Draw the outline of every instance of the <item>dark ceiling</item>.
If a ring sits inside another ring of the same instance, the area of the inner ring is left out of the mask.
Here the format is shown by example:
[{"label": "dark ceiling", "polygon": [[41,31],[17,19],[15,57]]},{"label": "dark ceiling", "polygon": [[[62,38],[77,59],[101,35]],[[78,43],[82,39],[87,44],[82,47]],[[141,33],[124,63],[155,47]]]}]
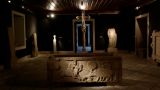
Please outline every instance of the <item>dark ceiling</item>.
[{"label": "dark ceiling", "polygon": [[[132,7],[136,7],[137,5],[142,7],[143,6],[153,3],[153,2],[157,0],[22,0],[24,5],[28,8],[34,11],[48,12],[52,12],[58,14],[70,14],[68,13],[72,14],[77,13],[81,11],[79,8],[79,4],[86,3],[86,5],[87,5],[85,10],[87,11],[85,12],[92,13],[111,13],[115,14],[121,10],[125,8]],[[51,10],[47,9],[47,5],[49,4],[53,4],[54,2],[55,6],[53,10]]]}]

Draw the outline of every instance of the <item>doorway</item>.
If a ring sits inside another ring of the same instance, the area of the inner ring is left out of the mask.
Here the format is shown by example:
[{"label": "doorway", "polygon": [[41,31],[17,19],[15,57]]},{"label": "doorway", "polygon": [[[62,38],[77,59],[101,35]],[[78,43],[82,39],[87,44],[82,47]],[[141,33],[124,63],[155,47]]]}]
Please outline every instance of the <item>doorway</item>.
[{"label": "doorway", "polygon": [[[82,36],[82,32],[81,27],[82,29],[82,24],[76,24],[76,36],[77,34],[76,39],[76,45],[77,51],[76,49],[77,53],[83,52],[82,51],[83,45],[82,41],[83,43]],[[90,24],[86,24],[86,36],[85,34],[86,38],[86,50],[87,52],[91,52],[92,51],[91,48],[91,29],[90,31],[91,27],[90,29]]]},{"label": "doorway", "polygon": [[16,11],[12,11],[12,21],[13,33],[14,37],[13,37],[15,41],[14,42],[15,46],[15,50],[19,50],[26,49],[26,34],[25,27],[26,29],[25,24],[25,15],[22,13],[20,13]]},{"label": "doorway", "polygon": [[147,58],[151,57],[151,45],[150,47],[151,41],[150,37],[149,22],[149,15],[147,12],[146,14],[140,15],[135,18],[135,51],[136,55],[143,58]]},{"label": "doorway", "polygon": [[[86,52],[90,53],[95,51],[95,23],[94,19],[88,19],[90,20],[86,20],[85,24],[86,22]],[[73,48],[74,52],[79,53],[83,52],[82,51],[83,44],[82,41],[83,41],[82,38],[82,31],[81,26],[82,28],[82,22],[75,19],[73,19]]]}]

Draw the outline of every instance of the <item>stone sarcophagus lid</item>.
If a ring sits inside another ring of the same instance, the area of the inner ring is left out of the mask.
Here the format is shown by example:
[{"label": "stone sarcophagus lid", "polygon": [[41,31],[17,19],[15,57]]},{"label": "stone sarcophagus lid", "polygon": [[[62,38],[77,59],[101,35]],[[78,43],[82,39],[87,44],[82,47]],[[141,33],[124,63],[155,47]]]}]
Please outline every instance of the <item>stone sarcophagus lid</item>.
[{"label": "stone sarcophagus lid", "polygon": [[47,66],[48,80],[53,83],[69,82],[76,83],[95,83],[97,82],[116,83],[120,82],[122,79],[122,61],[120,57],[116,56],[100,56],[84,55],[86,56],[80,55],[68,55],[60,56],[62,55],[56,56],[57,55],[53,56],[48,59]]}]

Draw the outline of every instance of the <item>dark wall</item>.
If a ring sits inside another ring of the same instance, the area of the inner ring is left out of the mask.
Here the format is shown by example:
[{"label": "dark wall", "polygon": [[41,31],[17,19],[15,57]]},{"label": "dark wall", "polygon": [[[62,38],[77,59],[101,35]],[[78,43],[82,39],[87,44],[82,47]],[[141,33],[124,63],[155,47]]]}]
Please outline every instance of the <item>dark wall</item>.
[{"label": "dark wall", "polygon": [[27,55],[31,55],[32,50],[33,46],[33,38],[32,37],[33,33],[36,33],[37,31],[37,21],[35,15],[31,13],[18,11],[20,12],[24,14],[25,14],[25,19],[26,29],[26,33],[25,31],[26,35],[26,49],[18,50],[17,49],[16,54],[17,58],[20,58]]},{"label": "dark wall", "polygon": [[9,27],[11,23],[10,20],[11,19],[10,16],[11,15],[9,6],[7,4],[6,0],[0,0],[0,12],[1,10],[0,19],[0,44],[1,42],[0,47],[0,54],[1,52],[0,57],[1,57],[0,61],[0,65],[4,65],[5,70],[6,69],[10,68],[10,63],[9,65],[10,59],[10,52],[9,45],[8,30],[8,25]]},{"label": "dark wall", "polygon": [[135,10],[135,12],[136,16],[141,15],[147,13],[149,14],[149,37],[148,35],[149,39],[149,57],[153,56],[152,55],[152,47],[150,46],[152,42],[152,38],[150,38],[152,34],[153,30],[156,31],[160,31],[160,16],[159,18],[160,14],[160,10],[159,12],[160,6],[160,1],[158,0],[153,3],[152,4],[141,7],[139,10]]},{"label": "dark wall", "polygon": [[146,14],[144,13],[149,13],[149,17],[150,33],[149,32],[150,36],[153,30],[155,30],[160,31],[160,10],[159,12],[160,6],[160,1],[158,0],[157,1],[151,4],[147,5],[146,5],[142,7],[138,10],[134,9],[136,8],[134,7],[123,8],[120,12],[120,27],[118,44],[118,48],[121,49],[130,51],[134,51],[135,47],[135,17],[139,15]]},{"label": "dark wall", "polygon": [[[119,37],[119,33],[120,29],[119,20],[120,20],[119,15],[115,14],[116,15],[105,14],[101,14],[103,15],[93,15],[93,17],[95,20],[95,49],[98,50],[106,50],[108,46],[108,37],[107,32],[109,28],[114,28],[116,29],[117,37]],[[116,39],[119,40],[119,39],[120,38]]]},{"label": "dark wall", "polygon": [[53,35],[56,35],[57,43],[57,47],[59,43],[57,42],[60,40],[62,41],[62,45],[64,46],[60,46],[63,48],[63,51],[69,51],[73,50],[72,47],[73,47],[73,43],[71,42],[73,42],[72,37],[73,39],[72,24],[72,19],[75,17],[71,15],[56,15],[55,18],[51,19],[52,18],[46,18],[46,16],[41,15],[37,15],[38,19],[37,24],[38,28],[37,26],[38,47],[41,52],[42,51],[53,51]]},{"label": "dark wall", "polygon": [[127,8],[123,9],[120,13],[120,22],[119,20],[120,24],[120,28],[119,35],[118,45],[119,49],[131,51],[133,51],[135,46],[134,47],[135,43],[134,45],[135,39],[134,41],[135,35],[135,12],[133,8]]},{"label": "dark wall", "polygon": [[[63,51],[68,51],[73,50],[73,39],[72,41],[73,36],[72,27],[72,20],[75,19],[76,15],[56,15],[55,18],[52,19],[48,18],[47,19],[45,15],[41,15],[39,14],[37,15],[38,19],[37,23],[38,23],[37,27],[38,37],[38,47],[40,51],[53,51],[53,36],[54,34],[57,35],[57,46],[59,46],[58,41],[58,40],[62,40],[62,46],[60,46],[64,49],[60,49]],[[107,46],[108,44],[107,29],[111,27],[115,27],[118,33],[119,29],[119,15],[100,15],[96,14],[98,15],[91,15],[90,14],[91,18],[95,19],[95,25],[96,41],[95,39],[96,45],[96,49],[99,50],[104,50],[109,46]],[[60,50],[59,48],[57,49]]]},{"label": "dark wall", "polygon": [[151,5],[149,10],[150,18],[150,26],[151,28],[149,29],[154,30],[160,31],[160,1],[158,0],[156,2]]},{"label": "dark wall", "polygon": [[[150,5],[148,5],[142,8],[139,9],[141,10],[135,10],[135,8],[133,7],[124,8],[121,10],[119,15],[115,15],[97,14],[91,15],[90,14],[91,18],[95,19],[95,24],[96,40],[96,50],[103,50],[107,48],[108,46],[108,42],[107,29],[111,27],[112,27],[116,28],[117,36],[118,36],[117,41],[117,45],[118,49],[126,50],[130,51],[134,51],[135,47],[135,16],[145,13],[149,12],[150,16],[150,29],[152,30],[157,29],[155,30],[159,30],[160,26],[160,15],[159,11],[158,11],[160,7],[159,2],[157,4],[157,2]],[[62,47],[58,47],[58,50],[68,51],[72,50],[73,45],[72,40],[73,36],[72,27],[72,20],[77,16],[75,15],[56,15],[55,18],[51,19],[47,18],[46,15],[45,15],[38,13],[36,14],[37,22],[37,26],[38,46],[39,51],[53,51],[53,35],[56,35],[57,40],[57,45],[60,46],[60,44],[58,41],[62,41],[61,46]],[[29,26],[32,26],[32,24],[29,24]],[[29,17],[27,17],[31,19],[33,18]],[[27,34],[30,36],[32,34]],[[31,30],[31,32],[29,31],[31,33],[33,32]]]},{"label": "dark wall", "polygon": [[24,13],[26,16],[26,26],[27,26],[26,30],[28,34],[27,35],[27,48],[23,50],[20,50],[16,51],[16,54],[17,58],[23,57],[24,56],[30,54],[29,50],[27,50],[31,48],[29,46],[30,40],[28,43],[29,38],[31,33],[34,32],[36,32],[32,30],[34,29],[32,28],[37,26],[33,25],[33,23],[37,21],[35,20],[33,20],[32,16],[35,16],[29,12],[28,11],[21,8],[15,6],[15,4],[9,4],[7,0],[0,0],[0,12],[1,10],[0,19],[0,43],[1,41],[0,48],[0,54],[1,52],[0,57],[1,57],[0,61],[0,65],[3,65],[5,69],[9,69],[11,65],[11,61],[10,63],[11,58],[11,54],[10,50],[9,41],[8,30],[9,30],[11,29],[7,29],[12,27],[12,10],[19,11],[17,12]]},{"label": "dark wall", "polygon": [[149,17],[150,31],[156,30],[159,31],[160,29],[160,9],[159,11],[160,7],[160,1],[158,0],[153,3],[148,5],[147,5],[143,7],[138,10],[135,11],[135,16],[137,16],[145,13],[149,13]]}]

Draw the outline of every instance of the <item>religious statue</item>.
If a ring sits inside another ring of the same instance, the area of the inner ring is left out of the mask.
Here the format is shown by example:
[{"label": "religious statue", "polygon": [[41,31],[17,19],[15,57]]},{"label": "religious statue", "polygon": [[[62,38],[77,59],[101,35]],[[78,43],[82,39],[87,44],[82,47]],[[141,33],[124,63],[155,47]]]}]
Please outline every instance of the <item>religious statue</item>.
[{"label": "religious statue", "polygon": [[117,43],[117,35],[115,29],[116,28],[109,28],[108,31],[107,35],[108,34],[109,41],[108,50],[107,48],[108,53],[113,54],[115,54],[117,51],[116,45]]},{"label": "religious statue", "polygon": [[117,39],[117,35],[115,29],[116,28],[109,28],[108,31],[109,43],[109,48],[115,48],[116,47]]}]

